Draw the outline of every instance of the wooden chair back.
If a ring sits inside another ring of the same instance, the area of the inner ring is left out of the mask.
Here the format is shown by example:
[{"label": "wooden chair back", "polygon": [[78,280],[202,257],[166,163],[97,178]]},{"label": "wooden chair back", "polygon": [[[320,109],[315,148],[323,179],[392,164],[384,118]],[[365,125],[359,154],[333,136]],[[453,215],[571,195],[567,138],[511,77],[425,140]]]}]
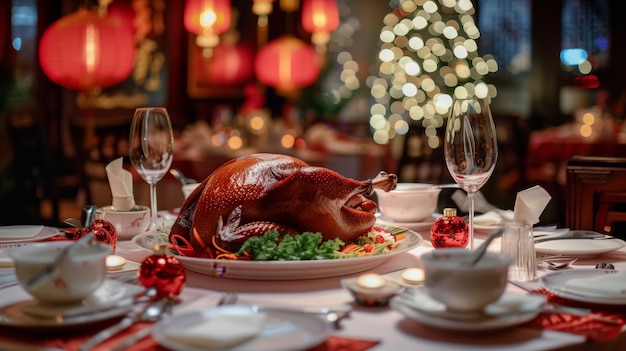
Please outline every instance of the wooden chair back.
[{"label": "wooden chair back", "polygon": [[617,222],[626,222],[626,212],[624,208],[626,204],[626,158],[582,156],[574,156],[569,162],[567,166],[566,195],[566,212],[565,225],[570,228],[592,230],[611,234],[613,225]]}]

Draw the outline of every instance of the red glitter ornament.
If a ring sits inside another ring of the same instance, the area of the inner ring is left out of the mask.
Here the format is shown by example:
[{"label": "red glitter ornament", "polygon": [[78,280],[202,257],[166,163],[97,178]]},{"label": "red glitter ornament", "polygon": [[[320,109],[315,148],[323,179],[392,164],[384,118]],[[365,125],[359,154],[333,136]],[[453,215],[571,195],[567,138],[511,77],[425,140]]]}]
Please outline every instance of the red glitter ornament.
[{"label": "red glitter ornament", "polygon": [[95,219],[92,224],[88,227],[80,228],[73,233],[72,229],[67,230],[68,234],[68,238],[73,240],[77,240],[88,233],[92,232],[96,240],[102,242],[106,243],[112,246],[114,253],[116,249],[117,239],[117,233],[114,225],[110,222],[106,220],[102,219]]},{"label": "red glitter ornament", "polygon": [[461,217],[457,216],[455,208],[445,208],[443,212],[444,215],[436,220],[431,227],[431,242],[434,248],[466,247],[468,242],[468,223]]},{"label": "red glitter ornament", "polygon": [[157,289],[157,298],[163,298],[177,296],[180,294],[186,280],[185,271],[180,261],[174,256],[167,254],[168,244],[159,244],[154,246],[154,254],[146,258],[142,263],[139,269],[139,281],[144,287],[148,288],[153,287]]}]

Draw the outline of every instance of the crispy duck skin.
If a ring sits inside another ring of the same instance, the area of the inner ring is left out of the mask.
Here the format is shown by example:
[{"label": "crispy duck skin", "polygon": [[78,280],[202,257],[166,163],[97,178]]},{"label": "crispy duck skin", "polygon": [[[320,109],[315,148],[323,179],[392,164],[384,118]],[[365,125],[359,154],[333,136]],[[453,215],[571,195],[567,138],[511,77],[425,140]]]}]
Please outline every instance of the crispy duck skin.
[{"label": "crispy duck skin", "polygon": [[214,241],[221,248],[234,253],[248,237],[264,234],[267,230],[274,229],[283,234],[294,234],[307,231],[322,233],[324,240],[338,238],[347,243],[351,242],[368,231],[374,224],[377,204],[369,198],[375,188],[392,191],[397,185],[397,175],[381,172],[374,179],[359,181],[345,177],[327,168],[311,166],[299,159],[290,156],[277,154],[252,154],[228,161],[206,178],[186,200],[170,232],[170,236],[176,234],[188,240],[194,247],[211,246]]}]

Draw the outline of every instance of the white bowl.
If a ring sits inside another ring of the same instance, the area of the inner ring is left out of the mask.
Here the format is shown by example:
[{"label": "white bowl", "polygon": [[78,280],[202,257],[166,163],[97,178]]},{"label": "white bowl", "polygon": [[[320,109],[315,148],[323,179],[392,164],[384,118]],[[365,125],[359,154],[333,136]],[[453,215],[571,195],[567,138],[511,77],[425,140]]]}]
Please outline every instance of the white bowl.
[{"label": "white bowl", "polygon": [[398,183],[396,189],[388,192],[378,189],[375,190],[378,200],[378,207],[380,212],[387,218],[396,222],[421,222],[432,216],[437,207],[439,194],[442,189],[434,188],[432,184],[416,183]]},{"label": "white bowl", "polygon": [[434,299],[442,303],[450,310],[469,312],[481,311],[489,304],[498,300],[505,290],[509,265],[512,263],[512,257],[494,252],[486,252],[482,259],[473,266],[468,263],[473,251],[457,248],[436,249],[420,257],[425,273],[424,287],[429,295]]},{"label": "white bowl", "polygon": [[19,283],[25,290],[43,304],[67,304],[76,303],[88,296],[101,286],[106,277],[106,256],[112,253],[112,247],[106,243],[97,242],[74,248],[69,259],[65,260],[55,276],[42,278],[41,282],[30,286],[26,284],[30,280],[45,267],[53,263],[63,249],[75,242],[73,241],[58,241],[54,242],[37,243],[11,249],[8,253],[14,263],[16,275]]},{"label": "white bowl", "polygon": [[102,207],[97,210],[96,214],[96,218],[107,220],[115,227],[117,234],[118,240],[130,240],[135,236],[146,231],[150,223],[150,207],[138,205],[133,210],[127,211],[117,211],[111,206]]},{"label": "white bowl", "polygon": [[192,184],[187,184],[182,186],[183,196],[184,194],[184,199],[187,199],[188,197],[201,183],[190,183]]}]

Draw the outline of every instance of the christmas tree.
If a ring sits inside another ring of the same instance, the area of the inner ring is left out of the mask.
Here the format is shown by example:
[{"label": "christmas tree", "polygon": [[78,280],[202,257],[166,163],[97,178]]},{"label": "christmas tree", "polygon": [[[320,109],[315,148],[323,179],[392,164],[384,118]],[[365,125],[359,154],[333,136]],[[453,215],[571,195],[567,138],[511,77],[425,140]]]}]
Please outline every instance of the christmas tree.
[{"label": "christmas tree", "polygon": [[444,127],[453,100],[471,97],[496,97],[496,87],[483,81],[484,76],[497,71],[499,65],[491,55],[479,56],[477,42],[480,32],[474,20],[475,8],[470,0],[397,0],[390,2],[394,10],[384,17],[379,39],[381,43],[379,54],[380,65],[378,73],[368,81],[373,101],[370,111],[370,125],[374,130],[373,139],[380,144],[386,144],[397,135],[406,134],[412,125],[424,128],[430,147],[434,149],[441,146],[436,128]]}]

